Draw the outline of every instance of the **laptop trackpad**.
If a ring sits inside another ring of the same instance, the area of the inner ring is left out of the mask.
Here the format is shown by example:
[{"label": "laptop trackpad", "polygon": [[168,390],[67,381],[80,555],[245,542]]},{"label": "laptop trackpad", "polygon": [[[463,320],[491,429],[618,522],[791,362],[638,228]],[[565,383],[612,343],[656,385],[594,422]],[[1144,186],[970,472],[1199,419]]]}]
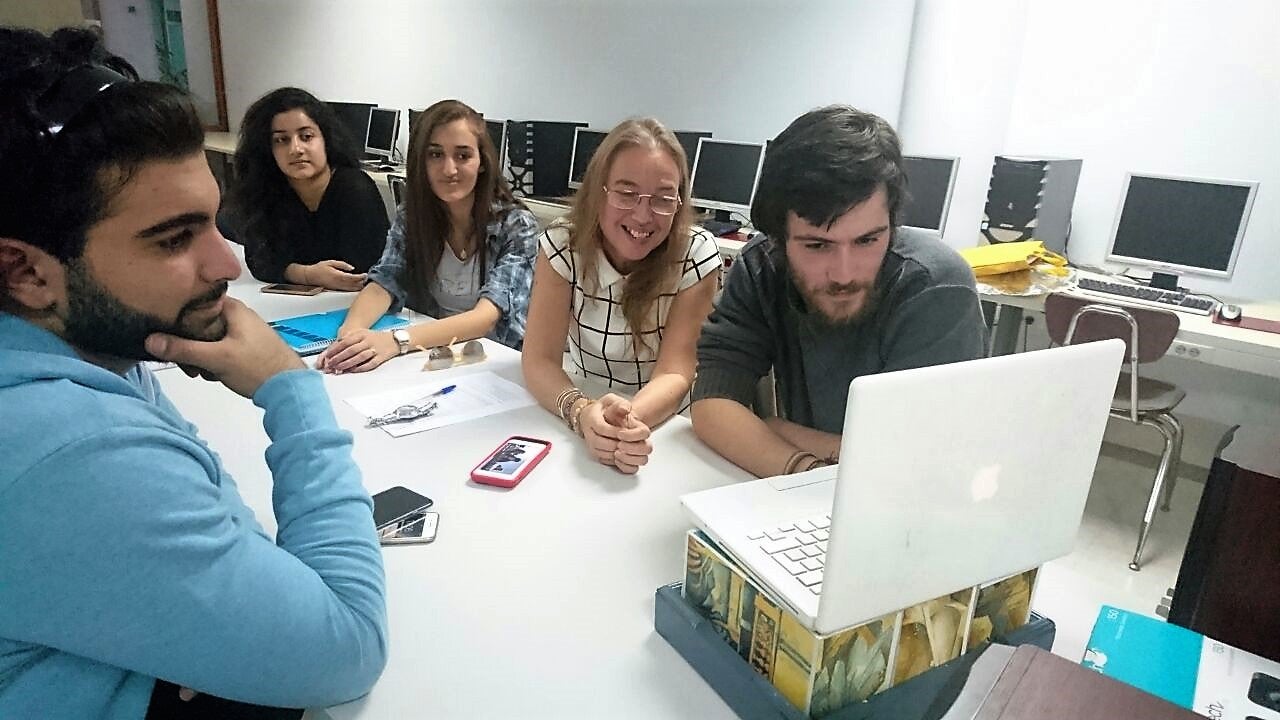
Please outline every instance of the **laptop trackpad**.
[{"label": "laptop trackpad", "polygon": [[769,484],[776,490],[783,491],[836,479],[838,464],[819,468],[805,472],[790,475],[778,476],[768,479]]}]

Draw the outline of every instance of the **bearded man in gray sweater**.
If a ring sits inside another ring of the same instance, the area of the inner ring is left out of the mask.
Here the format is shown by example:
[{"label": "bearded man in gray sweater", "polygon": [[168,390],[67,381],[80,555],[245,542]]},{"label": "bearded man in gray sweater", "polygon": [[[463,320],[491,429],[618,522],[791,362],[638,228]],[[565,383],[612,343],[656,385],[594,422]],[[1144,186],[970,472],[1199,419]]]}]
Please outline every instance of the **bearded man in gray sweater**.
[{"label": "bearded man in gray sweater", "polygon": [[[899,138],[881,117],[845,106],[828,106],[801,115],[769,145],[752,210],[752,222],[762,234],[747,244],[730,270],[722,294],[701,332],[691,414],[696,435],[723,456],[759,477],[786,474],[838,461],[849,383],[858,376],[979,358],[983,355],[985,329],[972,272],[963,259],[931,233],[895,225],[908,191]],[[758,380],[773,370],[779,415],[762,421],[751,409]],[[930,412],[928,407],[903,407],[902,412]]]}]

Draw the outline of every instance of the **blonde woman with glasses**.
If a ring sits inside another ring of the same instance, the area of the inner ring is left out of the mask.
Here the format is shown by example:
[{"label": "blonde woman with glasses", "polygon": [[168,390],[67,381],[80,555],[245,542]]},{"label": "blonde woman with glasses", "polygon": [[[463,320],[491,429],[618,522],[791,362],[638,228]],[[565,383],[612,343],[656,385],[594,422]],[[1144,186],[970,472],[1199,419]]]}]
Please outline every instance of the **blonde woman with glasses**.
[{"label": "blonde woman with glasses", "polygon": [[[558,416],[583,439],[594,458],[625,473],[635,473],[651,454],[650,429],[680,410],[692,384],[699,331],[711,309],[721,263],[713,236],[692,224],[688,161],[675,135],[654,119],[631,119],[615,127],[602,142],[590,161],[569,215],[543,233],[535,268],[522,363],[526,385],[542,406]],[[595,399],[579,390],[564,369],[563,354],[567,339],[575,374],[632,396],[630,400],[612,392]]]}]

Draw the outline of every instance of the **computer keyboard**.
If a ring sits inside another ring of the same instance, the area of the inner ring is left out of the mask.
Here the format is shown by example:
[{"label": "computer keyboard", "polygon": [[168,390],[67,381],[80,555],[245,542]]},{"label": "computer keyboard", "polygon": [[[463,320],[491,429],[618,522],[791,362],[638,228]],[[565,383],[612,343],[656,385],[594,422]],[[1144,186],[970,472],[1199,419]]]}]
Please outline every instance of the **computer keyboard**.
[{"label": "computer keyboard", "polygon": [[719,236],[738,231],[742,226],[741,222],[731,221],[718,221],[709,219],[701,222],[701,226],[713,235]]},{"label": "computer keyboard", "polygon": [[824,515],[759,530],[748,534],[747,539],[758,542],[760,549],[772,558],[816,595],[820,594],[827,547],[830,515]]},{"label": "computer keyboard", "polygon": [[1183,312],[1205,315],[1211,314],[1217,302],[1206,297],[1141,285],[1115,282],[1086,277],[1081,277],[1077,283],[1082,290],[1116,296],[1130,303]]}]

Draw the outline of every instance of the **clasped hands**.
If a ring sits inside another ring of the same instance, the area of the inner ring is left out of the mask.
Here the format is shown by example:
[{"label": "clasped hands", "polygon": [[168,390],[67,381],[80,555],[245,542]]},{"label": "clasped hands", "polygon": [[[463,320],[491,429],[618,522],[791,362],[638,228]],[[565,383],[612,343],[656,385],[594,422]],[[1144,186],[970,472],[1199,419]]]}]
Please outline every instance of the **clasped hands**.
[{"label": "clasped hands", "polygon": [[630,401],[620,396],[611,393],[603,396],[583,409],[580,424],[583,437],[593,457],[603,464],[612,466],[622,473],[633,474],[648,461],[653,449],[650,428],[635,416]]}]

